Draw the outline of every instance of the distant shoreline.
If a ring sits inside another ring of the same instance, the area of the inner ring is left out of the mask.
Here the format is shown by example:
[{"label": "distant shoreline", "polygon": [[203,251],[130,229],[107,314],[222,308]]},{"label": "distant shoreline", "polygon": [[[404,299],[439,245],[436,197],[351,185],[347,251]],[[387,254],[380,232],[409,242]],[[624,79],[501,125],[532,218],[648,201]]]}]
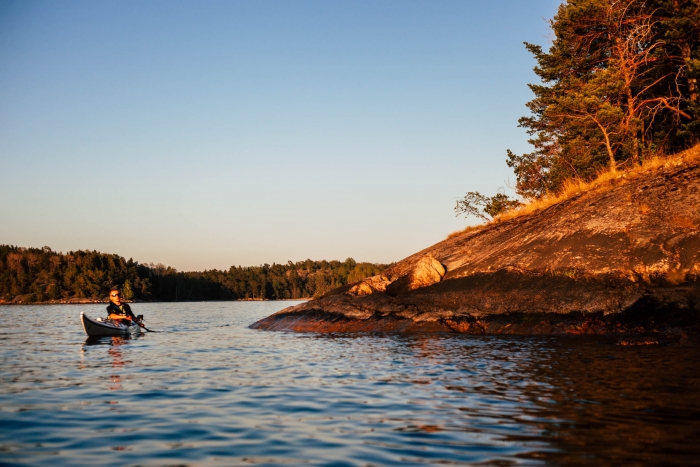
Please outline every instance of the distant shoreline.
[{"label": "distant shoreline", "polygon": [[[16,302],[0,301],[0,306],[31,305],[85,305],[108,304],[110,300],[76,299],[69,299],[67,300],[61,300],[37,302]],[[308,301],[313,299],[306,296],[306,298],[286,299],[248,299],[226,300],[200,300],[188,301],[184,300],[174,301],[131,301],[123,300],[124,303],[138,304],[161,303],[193,303],[216,302],[241,302],[274,301]]]}]

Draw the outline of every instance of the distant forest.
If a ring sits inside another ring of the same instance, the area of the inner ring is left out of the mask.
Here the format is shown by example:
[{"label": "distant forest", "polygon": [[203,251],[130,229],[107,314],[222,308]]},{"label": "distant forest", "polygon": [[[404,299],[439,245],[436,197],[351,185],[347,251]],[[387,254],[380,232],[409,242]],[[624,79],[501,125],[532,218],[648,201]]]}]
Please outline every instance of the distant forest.
[{"label": "distant forest", "polygon": [[181,272],[161,264],[142,264],[115,254],[107,254],[94,251],[72,251],[65,254],[53,251],[48,247],[34,249],[0,244],[0,301],[20,301],[26,303],[75,298],[105,299],[111,286],[119,285],[126,299],[161,301],[184,301],[262,299],[292,299],[319,296],[335,288],[379,273],[389,266],[385,264],[358,263],[351,258],[342,261],[306,261],[248,267],[233,266],[226,271],[208,270],[201,272]]}]

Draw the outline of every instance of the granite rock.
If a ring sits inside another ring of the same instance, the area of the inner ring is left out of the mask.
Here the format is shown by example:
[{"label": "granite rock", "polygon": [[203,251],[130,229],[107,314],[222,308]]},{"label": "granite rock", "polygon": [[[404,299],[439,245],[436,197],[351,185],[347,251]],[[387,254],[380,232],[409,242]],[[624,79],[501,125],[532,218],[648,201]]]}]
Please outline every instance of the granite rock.
[{"label": "granite rock", "polygon": [[530,214],[487,225],[444,240],[397,263],[382,274],[332,291],[320,298],[281,311],[252,325],[259,329],[322,332],[420,332],[541,334],[556,333],[675,333],[681,335],[697,333],[700,314],[700,157],[676,157],[653,169],[633,175],[621,173],[606,185],[584,192]]}]

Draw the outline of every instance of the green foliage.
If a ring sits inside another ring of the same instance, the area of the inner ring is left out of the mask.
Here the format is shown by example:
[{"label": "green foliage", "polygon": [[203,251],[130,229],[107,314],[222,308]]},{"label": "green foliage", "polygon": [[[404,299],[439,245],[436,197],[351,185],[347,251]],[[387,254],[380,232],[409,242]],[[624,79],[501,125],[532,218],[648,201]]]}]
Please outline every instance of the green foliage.
[{"label": "green foliage", "polygon": [[519,201],[510,198],[506,195],[502,193],[498,193],[490,198],[489,198],[483,210],[485,213],[494,218],[503,213],[522,205]]},{"label": "green foliage", "polygon": [[698,97],[698,79],[700,75],[700,0],[569,0],[560,6],[550,25],[554,34],[552,45],[547,52],[537,45],[525,44],[537,61],[535,71],[543,83],[529,85],[536,97],[527,104],[532,114],[519,120],[520,126],[527,129],[534,152],[518,156],[508,150],[507,164],[514,169],[517,181],[516,190],[523,197],[534,198],[559,190],[568,178],[591,180],[603,168],[615,169],[621,164],[638,164],[646,157],[658,151],[674,152],[696,143],[700,137],[700,101]]},{"label": "green foliage", "polygon": [[477,192],[468,192],[463,199],[457,201],[454,209],[457,216],[462,215],[466,217],[472,215],[480,219],[487,221],[509,210],[522,205],[519,201],[511,199],[506,195],[502,193],[498,193],[492,197],[487,197]]},{"label": "green foliage", "polygon": [[128,300],[132,300],[134,297],[134,293],[129,280],[130,279],[126,279],[122,288],[122,292],[124,299]]},{"label": "green foliage", "polygon": [[350,257],[344,261],[307,261],[249,267],[233,266],[227,271],[209,270],[201,272],[181,272],[161,264],[140,264],[117,255],[105,254],[94,251],[80,251],[64,254],[53,252],[48,246],[41,249],[0,245],[0,299],[8,301],[21,296],[23,302],[78,298],[101,299],[106,297],[111,286],[120,284],[125,299],[168,301],[228,300],[247,299],[286,299],[305,298],[320,295],[334,288],[380,273],[388,265],[368,263],[358,263]]}]

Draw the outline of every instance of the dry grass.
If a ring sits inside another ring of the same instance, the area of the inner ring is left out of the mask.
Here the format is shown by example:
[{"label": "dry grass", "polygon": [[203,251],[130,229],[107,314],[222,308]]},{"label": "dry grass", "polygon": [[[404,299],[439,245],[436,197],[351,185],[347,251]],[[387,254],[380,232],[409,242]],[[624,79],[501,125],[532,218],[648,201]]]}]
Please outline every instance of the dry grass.
[{"label": "dry grass", "polygon": [[449,234],[446,239],[454,238],[455,237],[463,234],[469,232],[481,230],[486,225],[483,224],[479,225],[469,226],[464,229],[455,231]]},{"label": "dry grass", "polygon": [[[630,180],[643,174],[657,170],[661,168],[677,166],[684,163],[700,160],[700,144],[689,149],[674,155],[662,157],[655,157],[645,160],[642,165],[628,170],[605,170],[600,172],[594,180],[587,182],[577,179],[568,180],[559,192],[546,195],[541,198],[535,199],[520,207],[505,213],[497,217],[489,223],[474,226],[470,226],[463,230],[456,231],[448,235],[447,240],[468,232],[481,229],[490,224],[501,222],[533,213],[583,193],[601,189],[606,189],[626,183]],[[644,204],[640,209],[644,212]]]},{"label": "dry grass", "polygon": [[[596,178],[588,183],[577,179],[568,180],[560,192],[548,195],[530,202],[521,207],[505,213],[497,218],[492,222],[500,222],[529,214],[548,207],[577,195],[599,189],[607,189],[611,187],[626,183],[630,180],[643,174],[657,170],[661,168],[675,166],[700,159],[700,144],[678,154],[666,157],[654,157],[647,160],[641,165],[626,171],[608,169],[600,172]],[[644,205],[640,208],[644,211]]]},{"label": "dry grass", "polygon": [[689,228],[691,229],[696,227],[694,221],[690,218],[686,216],[673,216],[670,220],[671,225],[682,228]]}]

